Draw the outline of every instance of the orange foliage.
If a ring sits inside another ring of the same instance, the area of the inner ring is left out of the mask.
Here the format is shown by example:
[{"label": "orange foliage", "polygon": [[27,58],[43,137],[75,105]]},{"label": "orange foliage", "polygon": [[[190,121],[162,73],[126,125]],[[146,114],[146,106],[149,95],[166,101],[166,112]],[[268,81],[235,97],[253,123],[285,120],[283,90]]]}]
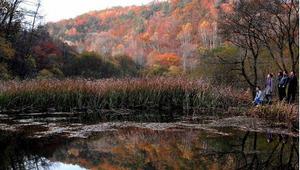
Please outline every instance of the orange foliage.
[{"label": "orange foliage", "polygon": [[180,62],[180,57],[178,56],[174,53],[166,53],[162,54],[159,54],[155,56],[154,57],[154,64],[158,64],[159,65],[168,67],[173,66],[179,66]]},{"label": "orange foliage", "polygon": [[145,33],[141,35],[140,39],[145,42],[149,42],[150,40],[150,34],[149,33]]},{"label": "orange foliage", "polygon": [[199,23],[199,28],[202,29],[209,29],[211,26],[209,22],[205,20]]},{"label": "orange foliage", "polygon": [[233,5],[228,3],[223,3],[225,4],[221,4],[221,8],[224,12],[228,13],[232,12],[233,8]]}]

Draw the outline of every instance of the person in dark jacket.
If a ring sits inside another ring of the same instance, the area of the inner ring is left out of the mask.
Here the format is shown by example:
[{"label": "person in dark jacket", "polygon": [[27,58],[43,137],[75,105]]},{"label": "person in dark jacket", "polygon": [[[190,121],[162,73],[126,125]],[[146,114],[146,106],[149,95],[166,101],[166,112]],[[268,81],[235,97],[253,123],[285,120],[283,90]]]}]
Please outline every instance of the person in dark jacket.
[{"label": "person in dark jacket", "polygon": [[273,83],[273,74],[271,73],[269,74],[268,75],[266,80],[265,89],[265,97],[268,104],[271,104],[272,103],[272,99],[273,89],[274,88]]},{"label": "person in dark jacket", "polygon": [[288,82],[289,77],[288,76],[286,70],[285,72],[284,70],[283,75],[278,84],[279,98],[280,102],[281,101],[286,97],[286,89]]},{"label": "person in dark jacket", "polygon": [[295,101],[296,97],[297,90],[298,84],[297,78],[294,71],[293,70],[290,74],[289,79],[288,91],[287,98],[287,102],[292,103]]}]

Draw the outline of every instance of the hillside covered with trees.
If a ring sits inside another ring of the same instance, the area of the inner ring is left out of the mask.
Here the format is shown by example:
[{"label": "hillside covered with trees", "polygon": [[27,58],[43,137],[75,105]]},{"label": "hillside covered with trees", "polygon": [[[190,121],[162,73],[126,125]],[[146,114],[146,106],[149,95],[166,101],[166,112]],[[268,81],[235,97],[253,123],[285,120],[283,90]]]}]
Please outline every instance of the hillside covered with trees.
[{"label": "hillside covered with trees", "polygon": [[101,54],[106,57],[120,55],[126,55],[133,59],[137,64],[143,67],[147,66],[166,67],[176,72],[182,69],[185,71],[197,66],[198,52],[200,48],[210,49],[219,46],[220,42],[217,32],[217,12],[219,8],[226,9],[230,2],[220,2],[208,0],[173,0],[171,1],[155,1],[145,6],[117,7],[110,9],[99,11],[94,11],[69,20],[64,20],[57,23],[50,23],[47,25],[49,31],[52,36],[65,42],[72,46],[75,46],[78,52],[87,51],[93,51]]},{"label": "hillside covered with trees", "polygon": [[41,23],[42,17],[40,14],[41,1],[5,0],[0,1],[0,80],[21,79],[19,80],[36,78],[40,79],[72,77],[99,78],[129,76],[133,76],[137,74],[138,66],[131,59],[126,56],[116,56],[109,61],[103,60],[103,57],[98,54],[91,52],[79,53],[73,48],[66,43],[56,38],[49,34],[46,26]]},{"label": "hillside covered with trees", "polygon": [[134,61],[139,68],[143,68],[144,75],[178,75],[188,73],[193,76],[211,78],[216,81],[228,83],[237,82],[243,82],[253,87],[259,84],[259,80],[269,72],[275,73],[280,70],[298,70],[298,28],[299,16],[298,1],[261,1],[207,0],[171,0],[169,1],[156,1],[144,6],[118,7],[106,10],[90,12],[72,19],[47,24],[48,30],[51,36],[75,48],[77,52],[92,51],[101,54],[104,60],[109,60],[115,56],[123,55]]}]

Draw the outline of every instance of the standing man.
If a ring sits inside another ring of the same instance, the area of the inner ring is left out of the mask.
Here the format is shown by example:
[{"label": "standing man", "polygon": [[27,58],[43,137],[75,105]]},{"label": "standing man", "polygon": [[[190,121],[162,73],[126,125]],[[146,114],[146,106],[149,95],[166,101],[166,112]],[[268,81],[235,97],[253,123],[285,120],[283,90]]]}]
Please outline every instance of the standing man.
[{"label": "standing man", "polygon": [[283,74],[282,78],[279,80],[278,88],[279,92],[279,100],[282,101],[286,96],[286,88],[288,83],[288,79],[289,79],[288,75],[286,71],[284,71]]},{"label": "standing man", "polygon": [[271,73],[267,75],[266,83],[265,87],[265,91],[266,95],[265,97],[267,101],[268,104],[271,104],[272,102],[272,100],[273,86],[274,88],[273,83],[273,74]]},{"label": "standing man", "polygon": [[290,73],[289,80],[288,93],[287,98],[287,102],[292,103],[295,101],[296,97],[297,90],[298,84],[297,78],[294,71],[293,71]]}]

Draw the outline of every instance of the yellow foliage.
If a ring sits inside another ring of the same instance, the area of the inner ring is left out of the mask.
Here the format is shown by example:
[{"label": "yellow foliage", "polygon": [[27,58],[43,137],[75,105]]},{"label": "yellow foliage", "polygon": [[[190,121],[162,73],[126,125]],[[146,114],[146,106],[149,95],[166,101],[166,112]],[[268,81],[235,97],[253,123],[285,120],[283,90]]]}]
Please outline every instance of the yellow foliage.
[{"label": "yellow foliage", "polygon": [[190,39],[192,31],[193,31],[193,28],[191,23],[188,23],[184,24],[181,28],[181,30],[177,36],[177,39],[181,40],[188,41],[188,39]]}]

